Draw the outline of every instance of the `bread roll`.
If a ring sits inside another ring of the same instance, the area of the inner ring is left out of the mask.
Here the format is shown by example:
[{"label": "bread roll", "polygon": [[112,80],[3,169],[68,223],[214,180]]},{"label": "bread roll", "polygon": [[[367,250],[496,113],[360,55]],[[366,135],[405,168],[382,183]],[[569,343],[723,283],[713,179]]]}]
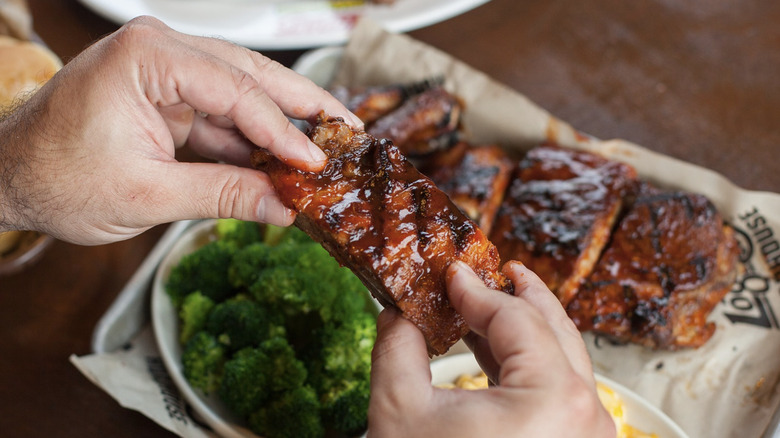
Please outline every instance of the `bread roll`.
[{"label": "bread roll", "polygon": [[0,108],[8,106],[19,100],[23,100],[49,79],[62,67],[62,63],[56,55],[48,49],[40,44],[34,42],[22,41],[8,36],[0,35]]}]

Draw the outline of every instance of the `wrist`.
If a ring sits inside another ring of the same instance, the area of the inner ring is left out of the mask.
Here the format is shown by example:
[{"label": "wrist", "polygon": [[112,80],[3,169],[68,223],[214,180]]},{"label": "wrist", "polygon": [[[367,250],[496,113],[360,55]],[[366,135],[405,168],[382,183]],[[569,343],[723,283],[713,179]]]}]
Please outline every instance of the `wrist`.
[{"label": "wrist", "polygon": [[21,229],[25,228],[21,206],[24,205],[24,197],[21,192],[21,178],[24,168],[22,137],[21,132],[25,129],[22,123],[21,108],[11,109],[5,114],[0,115],[0,232]]}]

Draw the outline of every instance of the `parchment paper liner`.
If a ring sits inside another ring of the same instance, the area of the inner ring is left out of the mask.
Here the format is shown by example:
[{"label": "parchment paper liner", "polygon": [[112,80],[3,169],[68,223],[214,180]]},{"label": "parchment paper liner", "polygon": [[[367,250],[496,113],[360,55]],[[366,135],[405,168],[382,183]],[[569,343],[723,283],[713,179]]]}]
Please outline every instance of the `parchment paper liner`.
[{"label": "parchment paper liner", "polygon": [[549,139],[566,146],[591,150],[635,166],[641,177],[664,187],[682,189],[707,195],[738,232],[745,273],[738,279],[733,290],[714,311],[710,318],[717,323],[716,335],[700,349],[674,352],[653,351],[637,346],[616,346],[587,333],[585,337],[596,371],[634,390],[667,413],[692,437],[758,437],[763,433],[778,405],[778,382],[780,374],[780,331],[774,311],[780,308],[780,234],[780,194],[742,190],[715,172],[657,153],[620,139],[601,141],[580,132],[547,112],[522,95],[440,51],[403,35],[387,34],[370,22],[362,21],[356,28],[346,48],[342,62],[334,77],[334,84],[365,85],[412,81],[434,76],[443,76],[447,88],[465,100],[464,128],[473,143],[497,143],[510,150],[522,151]]}]

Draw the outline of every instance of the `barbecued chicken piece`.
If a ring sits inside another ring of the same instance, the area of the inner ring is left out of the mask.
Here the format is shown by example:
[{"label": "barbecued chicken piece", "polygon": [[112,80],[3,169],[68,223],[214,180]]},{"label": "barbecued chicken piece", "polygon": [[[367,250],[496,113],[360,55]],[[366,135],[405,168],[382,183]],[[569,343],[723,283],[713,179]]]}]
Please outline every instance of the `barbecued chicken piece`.
[{"label": "barbecued chicken piece", "polygon": [[310,137],[329,157],[322,172],[305,172],[288,166],[264,150],[258,150],[252,155],[253,166],[268,174],[285,205],[298,213],[295,224],[320,243],[342,264],[352,269],[382,305],[395,307],[423,332],[430,355],[443,354],[469,330],[464,320],[450,305],[445,288],[445,269],[457,259],[470,266],[490,288],[511,291],[511,283],[500,273],[498,252],[474,222],[466,217],[433,182],[418,171],[390,141],[376,138],[363,131],[354,130],[340,118],[329,118],[321,114],[317,123],[310,131]]},{"label": "barbecued chicken piece", "polygon": [[489,234],[497,211],[503,199],[513,167],[513,163],[501,147],[494,145],[474,146],[465,142],[460,142],[452,148],[435,153],[420,166],[421,171],[433,180],[436,185],[447,194],[453,202],[473,220],[477,223],[485,234]]},{"label": "barbecued chicken piece", "polygon": [[738,248],[733,229],[723,223],[722,217],[706,197],[696,194],[677,192],[663,192],[644,183],[638,196],[622,219],[596,268],[567,308],[567,312],[581,331],[593,331],[620,342],[631,342],[658,349],[673,349],[702,346],[712,335],[716,324],[706,321],[710,312],[730,289],[737,274]]},{"label": "barbecued chicken piece", "polygon": [[461,114],[463,105],[459,98],[448,92],[442,87],[436,87],[410,97],[398,108],[380,118],[367,128],[367,132],[375,137],[389,139],[407,156],[422,156],[453,145],[457,140]]},{"label": "barbecued chicken piece", "polygon": [[441,78],[432,78],[416,82],[386,85],[355,87],[340,86],[334,87],[330,90],[331,94],[339,100],[354,114],[363,121],[365,125],[369,126],[378,119],[401,106],[405,100],[414,95],[441,85]]},{"label": "barbecued chicken piece", "polygon": [[490,236],[500,253],[502,261],[520,260],[537,274],[557,296],[565,307],[576,294],[581,281],[589,275],[608,239],[621,207],[623,197],[636,181],[636,172],[632,167],[592,153],[554,146],[540,146],[529,151],[519,164],[493,226]]}]

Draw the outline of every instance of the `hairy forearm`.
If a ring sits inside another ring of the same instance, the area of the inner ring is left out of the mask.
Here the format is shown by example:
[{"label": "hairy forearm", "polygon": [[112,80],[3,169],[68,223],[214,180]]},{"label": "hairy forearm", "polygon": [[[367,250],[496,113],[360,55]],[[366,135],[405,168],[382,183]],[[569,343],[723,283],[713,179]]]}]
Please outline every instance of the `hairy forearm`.
[{"label": "hairy forearm", "polygon": [[4,111],[0,116],[0,231],[6,231],[26,228],[23,211],[26,204],[29,200],[22,189],[24,173],[28,173],[29,163],[25,162],[25,132],[27,127],[22,115],[24,106],[20,106]]}]

